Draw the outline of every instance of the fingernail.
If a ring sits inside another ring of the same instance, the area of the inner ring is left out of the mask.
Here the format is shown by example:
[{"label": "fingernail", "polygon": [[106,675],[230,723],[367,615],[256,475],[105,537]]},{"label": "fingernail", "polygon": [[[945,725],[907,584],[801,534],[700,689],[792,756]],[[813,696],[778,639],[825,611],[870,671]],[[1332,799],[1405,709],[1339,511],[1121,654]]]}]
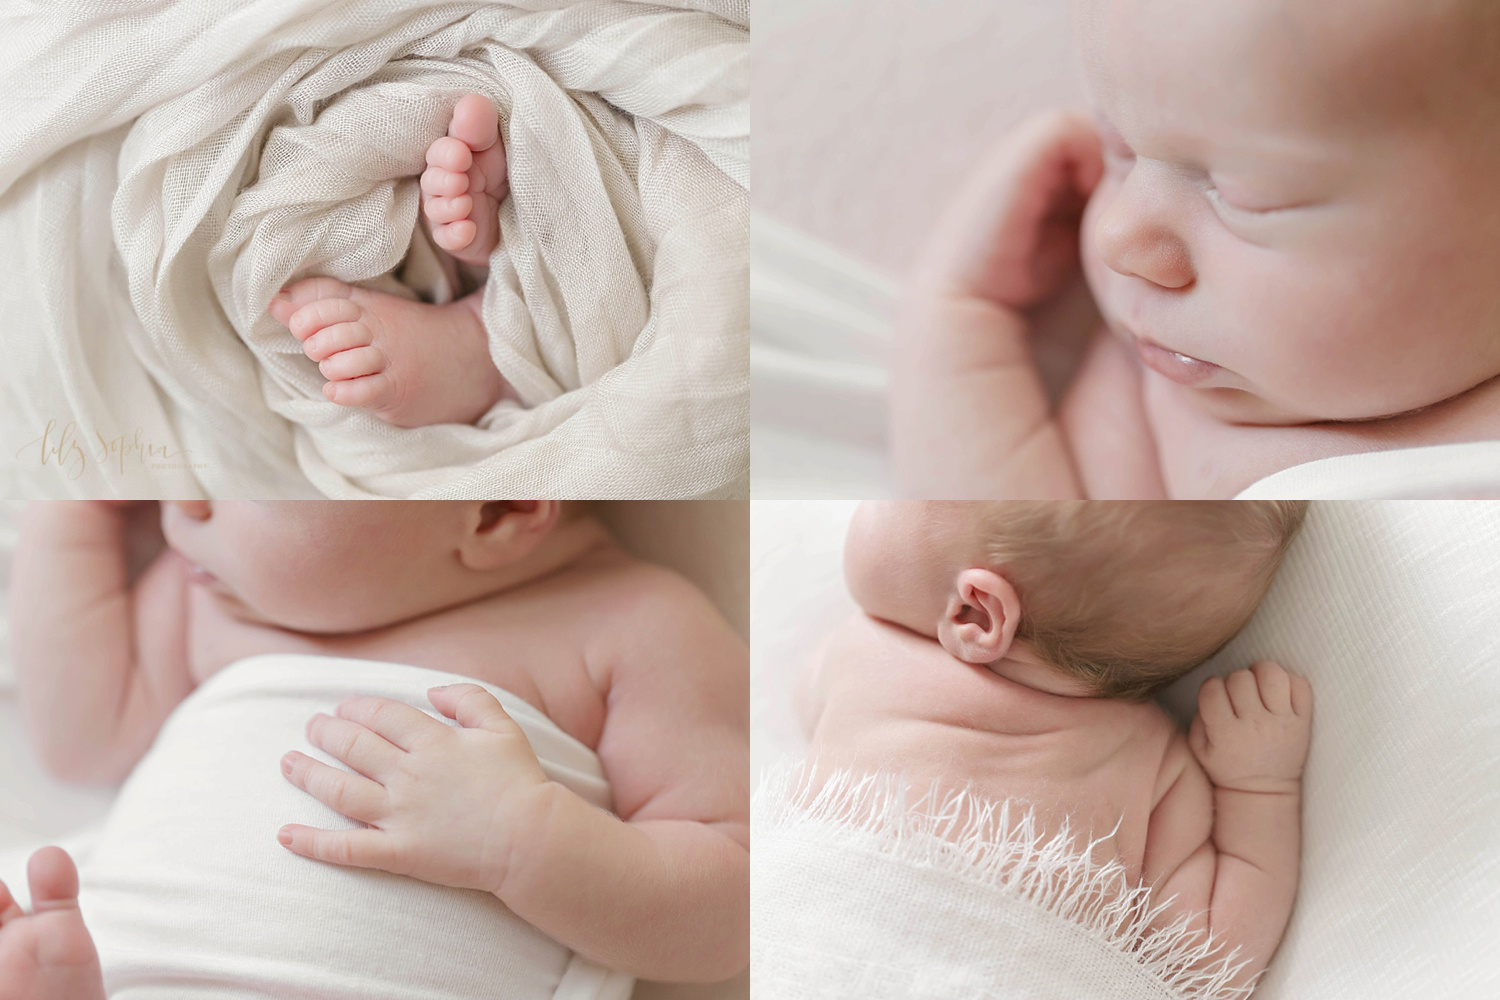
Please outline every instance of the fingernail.
[{"label": "fingernail", "polygon": [[290,755],[285,755],[281,761],[281,769],[284,774],[289,775],[292,769],[292,761]]},{"label": "fingernail", "polygon": [[292,835],[287,829],[283,829],[278,833],[277,840],[284,846],[290,846],[292,842]]}]

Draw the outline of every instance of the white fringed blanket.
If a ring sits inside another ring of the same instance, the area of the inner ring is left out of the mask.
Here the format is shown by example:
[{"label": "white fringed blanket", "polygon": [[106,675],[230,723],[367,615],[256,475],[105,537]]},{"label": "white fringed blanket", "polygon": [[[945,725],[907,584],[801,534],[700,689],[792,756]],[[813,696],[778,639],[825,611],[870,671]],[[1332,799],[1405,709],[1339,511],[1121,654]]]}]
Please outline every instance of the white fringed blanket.
[{"label": "white fringed blanket", "polygon": [[[85,2],[27,5],[0,17],[0,247],[0,447],[24,480],[17,492],[63,496],[612,497],[721,495],[741,488],[748,471],[747,416],[749,65],[749,1],[387,0]],[[512,181],[483,304],[493,358],[526,404],[501,403],[476,425],[399,430],[322,398],[323,378],[265,306],[284,283],[313,273],[440,300],[454,296],[457,275],[432,249],[418,216],[417,177],[458,96],[474,90],[499,106]]]},{"label": "white fringed blanket", "polygon": [[798,767],[772,769],[753,801],[752,992],[756,1000],[1058,1000],[1063,997],[1144,1000],[1243,998],[1250,991],[1230,985],[1238,960],[1187,928],[1184,920],[1161,928],[1147,890],[1128,884],[1122,865],[1091,861],[1092,844],[1074,839],[1067,830],[1042,834],[1030,812],[1007,802],[984,802],[962,793],[911,794],[892,774],[857,777],[841,771],[810,793]]}]

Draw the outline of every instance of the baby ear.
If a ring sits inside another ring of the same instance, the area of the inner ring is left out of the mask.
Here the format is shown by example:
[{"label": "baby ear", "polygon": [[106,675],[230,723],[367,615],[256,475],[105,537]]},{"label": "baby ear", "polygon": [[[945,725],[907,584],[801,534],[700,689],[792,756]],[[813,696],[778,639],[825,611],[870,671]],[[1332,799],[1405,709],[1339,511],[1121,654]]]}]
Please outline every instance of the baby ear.
[{"label": "baby ear", "polygon": [[459,549],[460,560],[467,568],[480,571],[493,570],[523,558],[545,539],[557,522],[562,501],[552,500],[475,501],[466,513],[465,534]]},{"label": "baby ear", "polygon": [[1009,581],[993,571],[972,567],[959,573],[945,607],[944,616],[938,627],[938,639],[945,649],[959,660],[978,665],[992,664],[1004,657],[1012,644],[1019,623],[1021,610],[1019,598]]}]

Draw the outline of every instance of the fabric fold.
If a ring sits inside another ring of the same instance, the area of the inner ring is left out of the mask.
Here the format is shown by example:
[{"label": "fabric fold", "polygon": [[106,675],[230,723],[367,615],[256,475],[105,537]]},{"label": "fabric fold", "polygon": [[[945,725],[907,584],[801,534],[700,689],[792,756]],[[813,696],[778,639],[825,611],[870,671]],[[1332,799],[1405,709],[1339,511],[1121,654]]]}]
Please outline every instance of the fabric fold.
[{"label": "fabric fold", "polygon": [[[0,401],[0,443],[21,458],[29,492],[77,496],[208,496],[458,497],[507,494],[558,497],[716,496],[737,491],[748,469],[748,308],[749,4],[712,0],[690,3],[448,2],[261,0],[226,14],[213,0],[175,0],[143,10],[94,1],[13,15],[0,36],[0,83],[28,100],[0,135],[0,236],[14,253],[0,281],[0,345],[9,359]],[[418,217],[418,176],[458,97],[473,90],[498,105],[512,183],[483,301],[492,357],[525,404],[500,403],[474,426],[443,425],[403,431],[322,398],[322,375],[265,307],[284,284],[317,273],[439,303],[460,293],[459,272],[435,252]],[[41,463],[48,420],[84,445],[75,476]],[[120,437],[140,445],[115,469],[106,443]]]}]

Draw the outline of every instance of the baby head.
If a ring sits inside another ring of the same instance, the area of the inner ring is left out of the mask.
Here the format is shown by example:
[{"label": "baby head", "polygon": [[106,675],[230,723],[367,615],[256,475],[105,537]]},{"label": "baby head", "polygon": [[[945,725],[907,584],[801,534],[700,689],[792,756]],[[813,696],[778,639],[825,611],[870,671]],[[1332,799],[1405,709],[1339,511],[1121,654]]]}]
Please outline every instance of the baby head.
[{"label": "baby head", "polygon": [[862,504],[851,523],[845,551],[845,574],[852,596],[867,613],[938,640],[954,657],[986,666],[1008,659],[1042,666],[1085,694],[1140,699],[1201,663],[1239,631],[1258,606],[1305,515],[1306,501],[1170,501],[954,502],[885,501]]},{"label": "baby head", "polygon": [[1082,242],[1085,272],[1106,322],[1155,371],[1181,384],[1205,408],[1223,419],[1264,424],[1381,418],[1442,402],[1500,375],[1500,67],[1500,3],[1488,0],[1302,2],[1298,0],[1075,0],[1075,29],[1104,144],[1104,173],[1086,212]]},{"label": "baby head", "polygon": [[239,618],[298,631],[329,634],[358,632],[400,622],[478,598],[508,585],[535,560],[566,513],[559,501],[345,501],[313,500],[276,502],[222,501],[163,502],[162,525],[167,543],[197,568],[194,576]]}]

